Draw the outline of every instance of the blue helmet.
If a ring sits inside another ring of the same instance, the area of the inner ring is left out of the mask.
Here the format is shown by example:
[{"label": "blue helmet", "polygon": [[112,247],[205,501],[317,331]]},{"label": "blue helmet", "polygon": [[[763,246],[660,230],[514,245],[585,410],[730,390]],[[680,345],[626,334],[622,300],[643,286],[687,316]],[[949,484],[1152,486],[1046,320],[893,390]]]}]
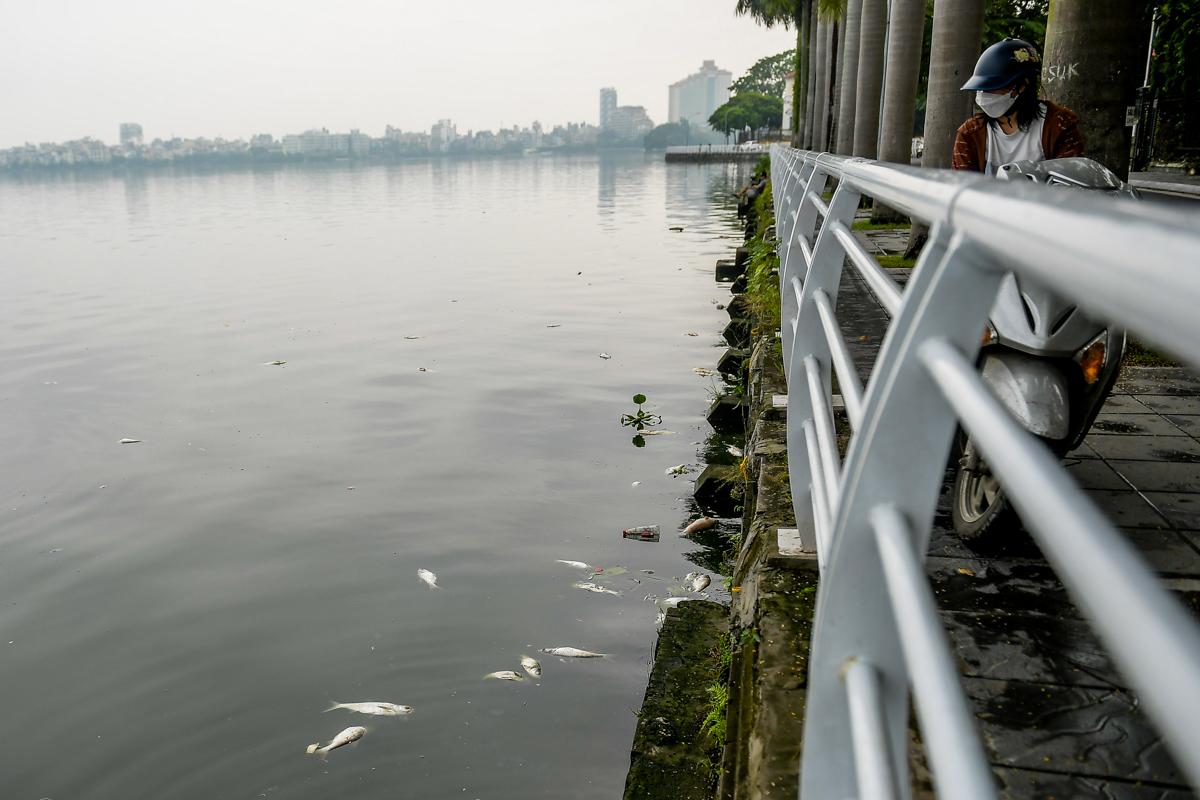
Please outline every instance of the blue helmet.
[{"label": "blue helmet", "polygon": [[987,48],[978,59],[973,75],[960,89],[964,91],[987,91],[1005,88],[1023,78],[1033,78],[1039,71],[1041,59],[1035,47],[1027,41],[1011,38],[1005,39]]}]

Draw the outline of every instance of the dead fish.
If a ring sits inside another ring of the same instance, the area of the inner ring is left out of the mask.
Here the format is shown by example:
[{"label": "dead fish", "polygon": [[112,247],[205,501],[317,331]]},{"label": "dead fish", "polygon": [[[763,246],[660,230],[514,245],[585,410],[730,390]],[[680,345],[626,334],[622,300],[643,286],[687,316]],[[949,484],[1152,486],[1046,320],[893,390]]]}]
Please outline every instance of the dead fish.
[{"label": "dead fish", "polygon": [[421,336],[411,335],[406,335],[403,339],[410,340],[416,340],[422,338]]},{"label": "dead fish", "polygon": [[611,359],[611,355],[603,352],[599,354],[599,358],[606,360]]},{"label": "dead fish", "polygon": [[702,517],[690,523],[681,533],[680,536],[687,536],[712,527],[718,523],[717,518],[707,517]]},{"label": "dead fish", "polygon": [[580,589],[595,593],[603,593],[616,596],[620,596],[621,592],[609,589],[608,589],[591,582],[577,582],[572,584],[574,588]]},{"label": "dead fish", "polygon": [[490,673],[484,676],[484,679],[492,679],[519,682],[524,680],[523,676],[511,670],[503,670]]},{"label": "dead fish", "polygon": [[740,448],[734,445],[728,445],[727,448],[727,452],[731,455],[737,458],[744,458],[744,451]]},{"label": "dead fish", "polygon": [[695,571],[687,573],[684,577],[684,582],[690,583],[700,576],[701,573]]},{"label": "dead fish", "polygon": [[387,702],[378,702],[374,701],[349,703],[339,703],[335,701],[330,701],[334,703],[325,712],[342,709],[358,713],[381,716],[394,716],[411,714],[413,710],[412,706],[394,704]]},{"label": "dead fish", "polygon": [[717,310],[723,310],[727,307],[723,304],[719,303],[715,306]]},{"label": "dead fish", "polygon": [[531,676],[535,678],[541,677],[542,672],[540,663],[535,659],[529,656],[522,656],[520,662],[523,669]]},{"label": "dead fish", "polygon": [[671,226],[670,225],[669,230],[673,232],[681,232],[685,229],[681,226]]},{"label": "dead fish", "polygon": [[689,600],[691,598],[676,596],[674,597],[669,597],[659,601],[658,605],[664,609],[677,608],[681,603]]},{"label": "dead fish", "polygon": [[554,324],[548,324],[544,327],[549,328],[554,328],[561,327],[561,323],[556,323]]},{"label": "dead fish", "polygon": [[633,481],[631,485],[632,488],[635,488],[641,485],[641,481]]},{"label": "dead fish", "polygon": [[700,335],[696,332],[692,332],[691,331],[685,332],[685,336],[696,337]]},{"label": "dead fish", "polygon": [[131,438],[123,438],[118,442],[121,444],[125,444],[138,443],[143,440]]},{"label": "dead fish", "polygon": [[691,471],[691,468],[685,464],[681,464],[675,466],[669,467],[665,470],[665,474],[675,476],[684,475]]},{"label": "dead fish", "polygon": [[275,361],[268,362],[264,365],[280,366],[285,365],[287,362],[283,360],[273,360]]},{"label": "dead fish", "polygon": [[560,657],[567,658],[595,658],[604,657],[608,654],[597,653],[568,646],[559,646],[561,647],[542,648],[541,652]]},{"label": "dead fish", "polygon": [[642,436],[674,435],[676,433],[670,430],[658,429],[646,429],[639,432]]},{"label": "dead fish", "polygon": [[591,569],[590,565],[584,562],[572,560],[556,559],[557,562],[575,568],[583,570],[587,570]]},{"label": "dead fish", "polygon": [[702,367],[693,368],[693,372],[699,376],[704,377],[710,377],[716,375],[717,371],[713,369]]},{"label": "dead fish", "polygon": [[306,749],[306,753],[311,754],[315,753],[323,755],[333,750],[361,739],[367,733],[366,728],[354,726],[346,728],[334,737],[326,746],[322,747],[317,743],[310,744]]},{"label": "dead fish", "polygon": [[700,575],[694,579],[692,583],[692,591],[695,593],[700,593],[711,584],[711,578],[707,575]]},{"label": "dead fish", "polygon": [[437,576],[431,571],[424,569],[418,569],[417,573],[419,578],[431,588],[436,589],[440,588],[437,584]]}]

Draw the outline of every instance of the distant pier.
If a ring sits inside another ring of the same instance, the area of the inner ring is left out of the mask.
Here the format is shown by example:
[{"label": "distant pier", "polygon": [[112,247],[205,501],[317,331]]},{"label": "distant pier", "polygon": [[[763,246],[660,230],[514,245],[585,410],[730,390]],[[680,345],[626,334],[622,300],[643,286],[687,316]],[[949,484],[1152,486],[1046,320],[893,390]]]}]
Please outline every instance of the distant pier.
[{"label": "distant pier", "polygon": [[740,145],[717,145],[671,146],[666,149],[666,162],[715,162],[756,161],[768,153],[768,146],[758,144],[742,144]]}]

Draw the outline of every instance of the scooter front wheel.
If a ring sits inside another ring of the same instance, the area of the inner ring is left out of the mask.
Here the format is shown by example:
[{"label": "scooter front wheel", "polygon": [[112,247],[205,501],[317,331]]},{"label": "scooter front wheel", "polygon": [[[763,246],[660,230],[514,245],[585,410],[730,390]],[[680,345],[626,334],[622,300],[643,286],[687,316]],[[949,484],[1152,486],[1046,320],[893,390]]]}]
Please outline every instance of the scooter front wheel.
[{"label": "scooter front wheel", "polygon": [[961,455],[956,470],[953,492],[952,519],[955,530],[964,541],[974,541],[1003,537],[1019,529],[1019,520],[1001,486],[984,461],[973,440],[968,436],[961,449]]}]

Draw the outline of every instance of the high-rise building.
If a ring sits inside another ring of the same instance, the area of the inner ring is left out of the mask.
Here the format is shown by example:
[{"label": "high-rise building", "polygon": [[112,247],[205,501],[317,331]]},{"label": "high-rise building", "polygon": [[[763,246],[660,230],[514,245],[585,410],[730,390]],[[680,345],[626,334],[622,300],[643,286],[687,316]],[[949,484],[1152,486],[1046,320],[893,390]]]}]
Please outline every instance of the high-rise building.
[{"label": "high-rise building", "polygon": [[617,107],[617,93],[615,88],[607,87],[599,90],[599,126],[601,130],[606,130],[610,128],[612,123],[612,114]]},{"label": "high-rise building", "polygon": [[699,71],[669,86],[669,122],[679,122],[686,119],[691,126],[707,128],[709,118],[715,109],[729,100],[730,94],[729,87],[732,80],[732,73],[718,68],[713,60],[705,60]]},{"label": "high-rise building", "polygon": [[441,119],[431,127],[431,148],[437,152],[444,152],[448,151],[451,143],[458,138],[456,129],[452,121],[448,119]]},{"label": "high-rise building", "polygon": [[643,106],[620,106],[613,109],[610,120],[610,128],[617,141],[628,142],[637,142],[654,127]]},{"label": "high-rise building", "polygon": [[143,130],[141,125],[137,123],[121,123],[119,127],[119,140],[122,147],[137,147],[142,145],[143,141]]}]

